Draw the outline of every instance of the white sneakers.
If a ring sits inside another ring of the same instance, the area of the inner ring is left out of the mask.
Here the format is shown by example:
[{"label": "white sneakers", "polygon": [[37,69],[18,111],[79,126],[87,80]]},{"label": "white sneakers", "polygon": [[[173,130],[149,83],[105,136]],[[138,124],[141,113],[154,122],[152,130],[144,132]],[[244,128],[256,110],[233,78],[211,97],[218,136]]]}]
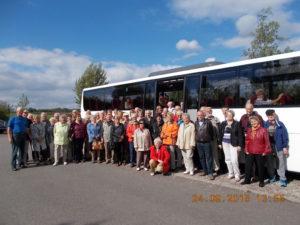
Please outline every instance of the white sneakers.
[{"label": "white sneakers", "polygon": [[64,161],[64,165],[67,165],[69,163],[65,162]]},{"label": "white sneakers", "polygon": [[190,171],[187,171],[183,172],[183,174],[188,174],[189,172]]},{"label": "white sneakers", "polygon": [[53,166],[57,166],[58,164],[56,161],[53,165]]},{"label": "white sneakers", "polygon": [[138,167],[135,169],[138,171],[142,170]]},{"label": "white sneakers", "polygon": [[156,174],[152,172],[151,171],[150,175],[153,176]]}]

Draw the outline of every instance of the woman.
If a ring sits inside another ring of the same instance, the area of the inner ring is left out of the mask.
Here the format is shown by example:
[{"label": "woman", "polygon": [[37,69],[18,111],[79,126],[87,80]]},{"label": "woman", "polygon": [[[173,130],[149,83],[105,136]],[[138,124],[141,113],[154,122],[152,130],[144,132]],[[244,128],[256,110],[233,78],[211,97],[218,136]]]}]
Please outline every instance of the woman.
[{"label": "woman", "polygon": [[160,137],[162,128],[164,123],[163,124],[162,116],[159,114],[157,114],[155,119],[156,120],[152,122],[151,126],[152,130],[151,128],[151,133],[153,140],[157,138],[158,137]]},{"label": "woman", "polygon": [[228,110],[226,114],[226,120],[221,123],[220,133],[220,137],[222,144],[222,145],[218,147],[222,147],[224,152],[225,157],[225,161],[227,165],[228,171],[228,178],[230,179],[235,178],[235,181],[238,182],[240,181],[240,175],[238,159],[238,153],[244,145],[244,135],[242,129],[239,122],[233,119],[235,114],[233,110]]},{"label": "woman", "polygon": [[47,146],[46,145],[45,133],[45,129],[42,123],[41,122],[40,117],[39,115],[35,115],[33,118],[33,122],[30,127],[31,129],[31,136],[33,151],[33,159],[37,166],[39,164],[40,160],[40,153],[41,151],[45,151]]},{"label": "woman", "polygon": [[146,127],[145,129],[145,124],[143,120],[140,120],[139,123],[139,128],[135,130],[134,135],[134,147],[137,153],[137,171],[140,171],[141,169],[141,163],[143,159],[143,164],[145,172],[146,171],[148,171],[149,151],[150,147],[152,144],[152,142],[150,132]]},{"label": "woman", "polygon": [[86,136],[87,131],[86,130],[86,126],[83,122],[81,118],[80,114],[77,114],[75,120],[71,125],[71,138],[73,142],[74,150],[74,157],[75,163],[78,163],[83,160],[83,146]]},{"label": "woman", "polygon": [[136,151],[134,147],[134,134],[135,130],[139,128],[138,122],[136,118],[136,114],[134,113],[131,114],[131,119],[129,124],[128,125],[126,130],[126,134],[128,138],[129,152],[129,158],[130,166],[133,167],[135,166],[136,160]]},{"label": "woman", "polygon": [[103,129],[101,124],[97,123],[97,119],[94,115],[90,116],[91,122],[90,121],[87,125],[88,143],[88,148],[91,153],[92,157],[92,162],[95,163],[97,158],[98,163],[102,163],[104,161],[104,157],[102,157],[102,155],[103,149],[99,149],[101,148],[101,146],[99,146],[100,148],[93,148],[93,142],[97,141],[101,141],[103,144]]},{"label": "woman", "polygon": [[50,153],[50,160],[53,164],[54,162],[54,137],[53,133],[55,122],[56,124],[56,119],[53,117],[52,116],[49,120],[50,124],[50,126],[49,126],[47,131],[49,135],[48,137],[49,139],[48,138]]},{"label": "woman", "polygon": [[[166,118],[166,122],[164,124],[162,128],[161,135],[160,135],[164,145],[167,145],[170,151],[171,157],[171,168],[173,171],[177,168],[180,168],[182,165],[182,158],[180,150],[177,148],[175,148],[176,141],[177,139],[178,129],[178,125],[173,120],[173,115],[172,113],[168,113]],[[176,164],[175,152],[176,150],[177,156],[177,162]]]},{"label": "woman", "polygon": [[67,116],[64,114],[62,114],[59,119],[59,122],[55,124],[53,134],[54,132],[54,146],[55,144],[54,157],[55,161],[53,165],[53,166],[57,166],[59,161],[60,153],[62,150],[64,165],[67,165],[67,158],[70,133],[70,127],[68,123],[67,122]]},{"label": "woman", "polygon": [[117,116],[116,115],[114,122],[114,124],[112,128],[112,137],[113,147],[115,155],[115,159],[116,159],[115,163],[119,166],[122,164],[122,160],[121,156],[123,149],[123,143],[125,131],[124,125],[121,123],[120,122],[121,117]]},{"label": "woman", "polygon": [[185,168],[186,168],[184,174],[188,174],[189,173],[192,177],[194,174],[193,153],[193,148],[194,150],[196,144],[195,141],[195,125],[190,121],[190,117],[189,114],[183,114],[182,118],[183,118],[184,123],[180,125],[177,142],[176,144],[181,151],[183,156]]},{"label": "woman", "polygon": [[156,173],[163,173],[163,175],[167,175],[169,173],[170,165],[170,154],[167,150],[165,146],[162,145],[162,140],[158,137],[154,139],[154,146],[151,146],[150,149],[150,163],[149,161],[150,166],[150,170],[151,174],[149,175],[154,176],[155,174]]},{"label": "woman", "polygon": [[245,166],[245,179],[242,183],[242,185],[246,184],[250,184],[251,174],[253,162],[254,162],[255,160],[258,171],[259,181],[259,187],[263,187],[264,185],[264,156],[271,153],[271,149],[267,130],[260,125],[260,119],[256,116],[252,116],[250,119],[251,128],[247,130],[245,146],[245,154],[246,159]]}]

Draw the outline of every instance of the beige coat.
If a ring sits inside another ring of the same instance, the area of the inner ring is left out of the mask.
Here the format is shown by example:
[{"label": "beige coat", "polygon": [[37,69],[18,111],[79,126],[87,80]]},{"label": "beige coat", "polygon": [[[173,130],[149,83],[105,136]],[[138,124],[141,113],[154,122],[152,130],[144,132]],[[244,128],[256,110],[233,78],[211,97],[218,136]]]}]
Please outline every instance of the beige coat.
[{"label": "beige coat", "polygon": [[134,146],[136,151],[149,151],[149,150],[152,145],[152,141],[151,137],[150,132],[148,129],[144,129],[143,131],[139,128],[135,130],[134,135]]},{"label": "beige coat", "polygon": [[190,122],[191,123],[186,124],[182,123],[180,126],[178,134],[177,142],[176,145],[180,148],[178,149],[191,150],[195,147],[195,128],[194,124]]}]

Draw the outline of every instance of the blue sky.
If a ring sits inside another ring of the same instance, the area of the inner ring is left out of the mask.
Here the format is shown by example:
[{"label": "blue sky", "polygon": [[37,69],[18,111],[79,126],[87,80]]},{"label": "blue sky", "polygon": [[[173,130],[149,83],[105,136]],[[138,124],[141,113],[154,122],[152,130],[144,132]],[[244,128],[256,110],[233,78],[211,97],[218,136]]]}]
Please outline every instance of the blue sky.
[{"label": "blue sky", "polygon": [[[122,1],[112,0],[59,0],[9,0],[0,2],[0,99],[14,104],[18,96],[24,93],[30,97],[32,107],[38,107],[74,106],[72,89],[74,82],[82,73],[88,64],[92,62],[100,62],[107,71],[109,80],[112,82],[142,77],[153,71],[203,62],[207,60],[214,60],[226,62],[240,60],[242,51],[248,47],[251,40],[251,32],[255,28],[257,12],[266,7],[272,7],[274,13],[272,18],[280,22],[281,26],[280,35],[291,38],[281,43],[281,47],[290,46],[295,50],[300,50],[300,16],[298,12],[300,8],[300,1],[292,0],[242,0],[238,1],[232,0],[133,0]],[[48,96],[48,101],[43,100],[44,96]]]}]

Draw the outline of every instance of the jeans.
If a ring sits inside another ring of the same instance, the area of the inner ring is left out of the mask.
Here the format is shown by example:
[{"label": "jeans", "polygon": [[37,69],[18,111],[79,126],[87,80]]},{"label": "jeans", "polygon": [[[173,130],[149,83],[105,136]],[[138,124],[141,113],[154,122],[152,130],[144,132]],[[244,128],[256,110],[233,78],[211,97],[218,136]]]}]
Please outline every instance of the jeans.
[{"label": "jeans", "polygon": [[136,152],[134,148],[134,144],[133,142],[129,142],[129,146],[130,160],[130,164],[134,165],[136,162]]},{"label": "jeans", "polygon": [[23,133],[19,133],[21,134],[13,134],[12,139],[12,154],[11,165],[12,169],[18,168],[17,167],[17,160],[19,163],[19,165],[22,161],[22,156],[24,155],[25,141],[25,134]]},{"label": "jeans", "polygon": [[209,175],[213,175],[213,159],[211,145],[209,142],[204,143],[200,142],[197,142],[196,147],[197,145],[197,150],[198,152],[201,165],[204,172]]}]

